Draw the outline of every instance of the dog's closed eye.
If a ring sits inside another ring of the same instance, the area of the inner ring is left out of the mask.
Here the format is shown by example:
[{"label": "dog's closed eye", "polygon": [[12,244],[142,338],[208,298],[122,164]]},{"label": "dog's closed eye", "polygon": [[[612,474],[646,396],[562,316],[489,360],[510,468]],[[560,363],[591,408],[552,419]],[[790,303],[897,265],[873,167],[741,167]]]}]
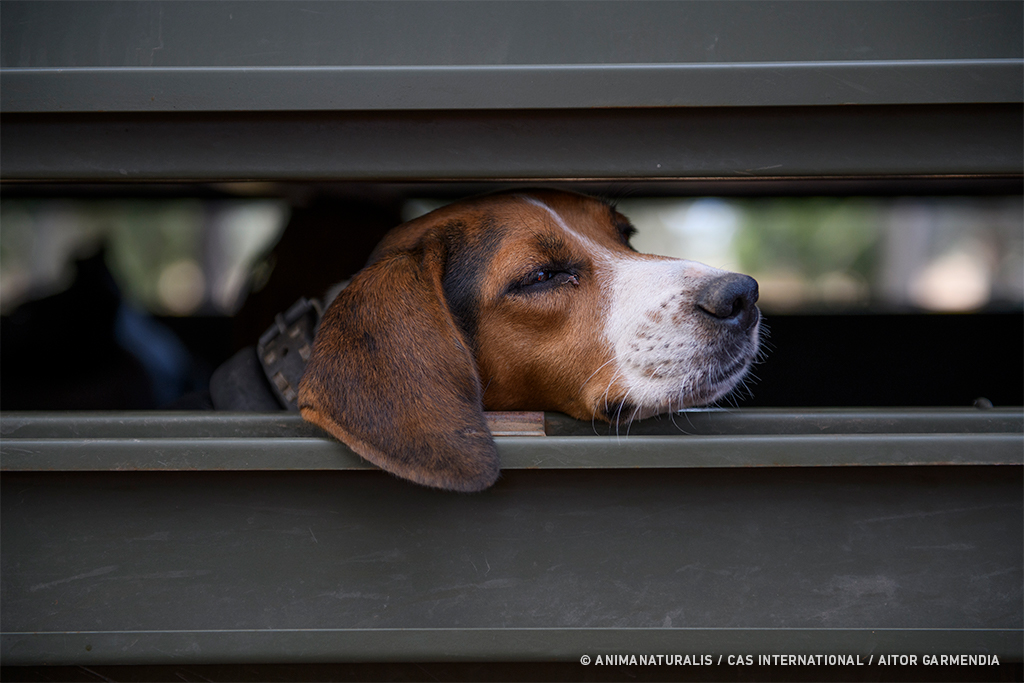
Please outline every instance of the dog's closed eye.
[{"label": "dog's closed eye", "polygon": [[548,267],[533,270],[512,284],[509,289],[509,293],[518,294],[534,294],[543,292],[566,284],[579,285],[579,275],[577,270],[570,266],[553,265]]}]

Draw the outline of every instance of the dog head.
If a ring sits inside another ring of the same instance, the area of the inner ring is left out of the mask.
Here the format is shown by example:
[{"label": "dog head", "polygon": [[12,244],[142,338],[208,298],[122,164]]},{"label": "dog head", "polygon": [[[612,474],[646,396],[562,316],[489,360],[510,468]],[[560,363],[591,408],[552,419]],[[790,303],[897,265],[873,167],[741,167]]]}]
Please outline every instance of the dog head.
[{"label": "dog head", "polygon": [[735,389],[758,353],[759,321],[757,281],[695,262],[637,253],[628,242],[635,229],[612,205],[581,195],[553,190],[497,194],[449,205],[394,229],[324,314],[299,392],[300,413],[373,463],[401,477],[430,486],[471,492],[489,487],[498,477],[499,463],[483,410],[559,410],[579,419],[613,421],[639,418],[714,402]]}]

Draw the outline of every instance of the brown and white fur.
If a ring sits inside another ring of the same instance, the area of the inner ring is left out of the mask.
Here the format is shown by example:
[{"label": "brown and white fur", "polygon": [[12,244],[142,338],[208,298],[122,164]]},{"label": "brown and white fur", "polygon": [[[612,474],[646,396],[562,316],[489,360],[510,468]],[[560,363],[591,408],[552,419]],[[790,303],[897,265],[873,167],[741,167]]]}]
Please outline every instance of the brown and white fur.
[{"label": "brown and white fur", "polygon": [[495,194],[452,204],[393,229],[378,246],[368,264],[325,311],[299,392],[300,413],[379,467],[423,485],[473,492],[489,487],[499,476],[499,461],[483,410],[557,410],[582,420],[633,419],[715,402],[733,390],[748,371],[759,349],[758,284],[751,278],[690,261],[637,253],[628,242],[635,228],[609,203],[574,193],[546,190]]}]

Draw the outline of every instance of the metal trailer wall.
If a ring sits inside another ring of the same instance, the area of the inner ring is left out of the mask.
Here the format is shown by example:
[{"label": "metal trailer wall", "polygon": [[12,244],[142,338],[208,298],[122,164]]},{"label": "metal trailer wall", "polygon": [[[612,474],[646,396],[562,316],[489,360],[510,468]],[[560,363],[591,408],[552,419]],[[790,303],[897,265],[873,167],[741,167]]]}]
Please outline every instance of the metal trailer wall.
[{"label": "metal trailer wall", "polygon": [[0,66],[3,80],[2,175],[3,180],[185,181],[198,180],[450,180],[794,178],[805,176],[1019,176],[1022,164],[1022,11],[1018,2],[448,2],[23,2],[7,0],[0,9]]},{"label": "metal trailer wall", "polygon": [[[495,489],[479,496],[452,496],[395,481],[292,417],[275,415],[6,414],[0,417],[2,654],[4,665],[367,661],[570,660],[597,653],[996,654],[1005,660],[1023,659],[1022,625],[1022,412],[949,410],[699,412],[634,426],[628,435],[608,434],[548,414],[545,436],[498,436],[505,472]],[[1019,182],[1024,168],[1022,5],[1015,2],[416,2],[5,2],[0,5],[0,176],[6,189],[30,182],[523,182],[552,180],[716,186],[728,182],[902,183]]]},{"label": "metal trailer wall", "polygon": [[1021,440],[1024,421],[1016,410],[929,411],[697,412],[637,423],[628,438],[549,413],[544,436],[497,436],[504,476],[493,489],[481,495],[455,495],[416,487],[383,474],[294,415],[82,414],[66,417],[13,413],[2,418],[4,662],[26,664],[121,664],[434,660],[573,660],[586,653],[833,654],[990,654],[1019,658],[1024,520]]}]

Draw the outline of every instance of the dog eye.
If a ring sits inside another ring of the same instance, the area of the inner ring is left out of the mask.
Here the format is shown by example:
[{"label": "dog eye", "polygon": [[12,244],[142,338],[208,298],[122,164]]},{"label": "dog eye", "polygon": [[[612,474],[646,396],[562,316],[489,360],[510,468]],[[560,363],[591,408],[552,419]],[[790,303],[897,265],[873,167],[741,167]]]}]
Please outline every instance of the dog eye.
[{"label": "dog eye", "polygon": [[533,286],[545,284],[552,285],[569,284],[567,283],[579,284],[577,276],[573,273],[568,271],[552,270],[539,270],[530,274],[528,281],[526,282],[527,286]]},{"label": "dog eye", "polygon": [[511,292],[536,292],[566,284],[579,285],[578,275],[571,271],[552,268],[534,270],[511,287]]}]

